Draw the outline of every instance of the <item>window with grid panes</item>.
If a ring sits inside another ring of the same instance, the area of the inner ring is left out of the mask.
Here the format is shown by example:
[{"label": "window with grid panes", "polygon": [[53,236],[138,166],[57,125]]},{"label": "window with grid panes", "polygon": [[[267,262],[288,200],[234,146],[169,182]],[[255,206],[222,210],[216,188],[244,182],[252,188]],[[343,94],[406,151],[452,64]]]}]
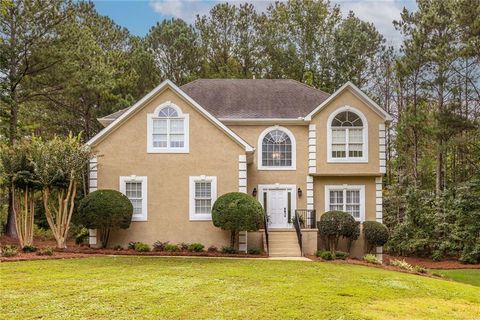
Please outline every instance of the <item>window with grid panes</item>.
[{"label": "window with grid panes", "polygon": [[336,115],[332,121],[331,126],[331,157],[335,159],[350,159],[361,158],[364,156],[363,123],[359,116],[355,113],[350,111],[344,111]]},{"label": "window with grid panes", "polygon": [[133,206],[133,214],[136,215],[142,215],[142,182],[126,182],[125,185],[125,194],[127,197],[131,202]]},{"label": "window with grid panes", "polygon": [[292,142],[288,134],[278,129],[275,129],[266,134],[262,142],[262,165],[266,167],[288,167],[292,166]]},{"label": "window with grid panes", "polygon": [[329,211],[342,211],[350,213],[357,220],[361,218],[361,208],[361,203],[360,190],[350,189],[341,189],[337,190],[329,190]]},{"label": "window with grid panes", "polygon": [[172,149],[179,148],[183,148],[185,145],[185,126],[184,119],[180,117],[177,111],[173,107],[167,106],[160,110],[156,118],[153,119],[152,129],[152,142],[154,148],[165,148],[163,149],[172,148]]},{"label": "window with grid panes", "polygon": [[210,214],[211,212],[212,202],[211,181],[199,181],[195,183],[195,214]]}]

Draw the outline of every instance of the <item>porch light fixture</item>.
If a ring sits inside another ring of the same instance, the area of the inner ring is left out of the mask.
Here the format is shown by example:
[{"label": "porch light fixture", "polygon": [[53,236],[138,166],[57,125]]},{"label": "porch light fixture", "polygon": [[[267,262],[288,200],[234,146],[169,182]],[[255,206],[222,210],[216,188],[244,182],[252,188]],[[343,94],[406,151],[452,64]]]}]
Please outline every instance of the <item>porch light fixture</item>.
[{"label": "porch light fixture", "polygon": [[299,188],[297,189],[298,197],[301,197],[302,196],[302,192],[301,188]]},{"label": "porch light fixture", "polygon": [[257,190],[255,187],[252,192],[252,196],[255,197],[257,196]]}]

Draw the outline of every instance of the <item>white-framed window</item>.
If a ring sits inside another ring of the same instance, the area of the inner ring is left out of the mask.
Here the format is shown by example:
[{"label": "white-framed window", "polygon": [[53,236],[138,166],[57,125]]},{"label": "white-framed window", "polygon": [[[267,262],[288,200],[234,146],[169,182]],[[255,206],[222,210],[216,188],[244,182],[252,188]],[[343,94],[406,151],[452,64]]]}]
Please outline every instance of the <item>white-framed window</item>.
[{"label": "white-framed window", "polygon": [[131,176],[120,176],[119,180],[120,186],[120,192],[126,195],[132,203],[134,209],[133,210],[132,221],[147,221],[147,186],[148,184],[146,176],[137,176],[133,175]]},{"label": "white-framed window", "polygon": [[364,115],[356,109],[349,106],[346,106],[338,109],[329,116],[327,127],[327,144],[328,162],[368,162],[368,124]]},{"label": "white-framed window", "polygon": [[149,113],[147,116],[147,153],[189,153],[189,115],[182,113],[181,109],[176,105],[169,101],[168,101],[158,106],[153,113]]},{"label": "white-framed window", "polygon": [[260,135],[258,141],[258,170],[295,170],[296,166],[296,142],[293,133],[286,128],[278,126],[266,128]]},{"label": "white-framed window", "polygon": [[365,221],[365,185],[327,185],[325,188],[325,211],[342,211],[350,213],[357,221]]},{"label": "white-framed window", "polygon": [[217,176],[189,176],[189,216],[190,220],[211,220],[211,210],[214,203],[217,197]]}]

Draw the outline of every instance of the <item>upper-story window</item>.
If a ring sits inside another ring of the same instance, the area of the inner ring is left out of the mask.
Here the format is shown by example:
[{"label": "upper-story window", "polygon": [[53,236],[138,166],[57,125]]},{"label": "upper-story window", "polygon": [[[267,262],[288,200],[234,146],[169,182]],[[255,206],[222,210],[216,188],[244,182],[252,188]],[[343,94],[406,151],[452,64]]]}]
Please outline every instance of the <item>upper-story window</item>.
[{"label": "upper-story window", "polygon": [[362,113],[350,107],[345,107],[332,114],[328,121],[328,162],[366,162],[368,159],[368,153],[367,149],[368,145],[367,130],[367,122]]},{"label": "upper-story window", "polygon": [[259,169],[268,170],[290,170],[295,169],[296,155],[295,149],[296,149],[294,136],[288,129],[276,126],[277,127],[268,128],[260,134],[258,145],[259,145],[258,162]]},{"label": "upper-story window", "polygon": [[148,144],[147,149],[149,153],[188,153],[189,147],[188,143],[189,139],[188,134],[188,114],[183,114],[180,108],[171,102],[166,102],[155,109],[154,114],[148,114]]}]

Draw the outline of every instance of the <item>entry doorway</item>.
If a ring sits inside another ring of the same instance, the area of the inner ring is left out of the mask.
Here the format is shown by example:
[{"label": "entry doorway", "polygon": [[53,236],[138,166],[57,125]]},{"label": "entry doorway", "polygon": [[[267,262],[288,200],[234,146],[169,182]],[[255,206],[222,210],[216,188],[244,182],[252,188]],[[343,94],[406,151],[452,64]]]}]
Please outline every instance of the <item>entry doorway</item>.
[{"label": "entry doorway", "polygon": [[273,229],[286,228],[292,228],[292,221],[296,207],[296,185],[287,185],[273,184],[271,185],[259,185],[258,199],[264,208],[268,219],[268,227]]}]

